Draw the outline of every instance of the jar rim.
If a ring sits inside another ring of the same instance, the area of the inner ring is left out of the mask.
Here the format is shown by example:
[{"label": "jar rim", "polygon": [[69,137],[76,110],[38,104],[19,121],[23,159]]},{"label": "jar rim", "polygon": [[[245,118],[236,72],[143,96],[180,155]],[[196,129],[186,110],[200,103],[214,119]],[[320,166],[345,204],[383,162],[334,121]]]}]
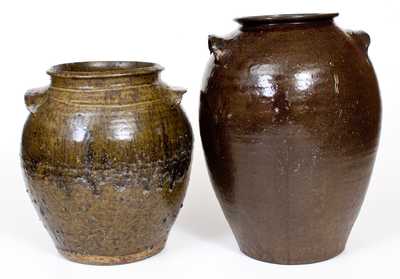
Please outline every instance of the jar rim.
[{"label": "jar rim", "polygon": [[59,64],[52,67],[46,72],[53,77],[76,78],[101,78],[114,77],[131,76],[155,73],[162,71],[163,67],[155,63],[138,61],[87,61],[83,62],[76,62]]},{"label": "jar rim", "polygon": [[295,23],[315,21],[328,20],[332,20],[340,14],[338,13],[302,13],[298,14],[286,14],[264,15],[252,16],[236,18],[235,21],[244,26],[249,25],[269,24],[290,23]]}]

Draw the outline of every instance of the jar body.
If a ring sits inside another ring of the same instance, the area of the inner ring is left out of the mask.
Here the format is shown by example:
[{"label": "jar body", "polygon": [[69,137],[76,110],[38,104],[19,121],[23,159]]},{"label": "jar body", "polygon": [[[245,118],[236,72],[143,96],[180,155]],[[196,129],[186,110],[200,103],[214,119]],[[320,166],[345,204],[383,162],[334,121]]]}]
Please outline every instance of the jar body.
[{"label": "jar body", "polygon": [[163,248],[170,229],[182,205],[189,177],[192,145],[192,133],[190,125],[179,105],[170,105],[164,96],[169,92],[163,84],[143,84],[139,86],[123,86],[123,88],[98,88],[94,87],[89,90],[65,89],[51,86],[47,91],[48,98],[35,112],[30,115],[25,125],[22,140],[22,162],[29,193],[41,218],[60,252],[70,259],[84,263],[103,264],[118,264],[142,259],[155,254]]},{"label": "jar body", "polygon": [[378,145],[380,125],[381,105],[376,77],[366,53],[368,45],[365,33],[347,34],[331,23],[320,21],[301,24],[277,24],[257,28],[251,25],[247,31],[246,26],[227,39],[210,38],[210,48],[214,56],[210,63],[201,96],[200,115],[200,128],[203,145],[212,182],[219,201],[241,249],[244,253],[259,260],[284,264],[310,263],[327,259],[337,255],[344,249],[348,236],[360,209],[370,178]]}]

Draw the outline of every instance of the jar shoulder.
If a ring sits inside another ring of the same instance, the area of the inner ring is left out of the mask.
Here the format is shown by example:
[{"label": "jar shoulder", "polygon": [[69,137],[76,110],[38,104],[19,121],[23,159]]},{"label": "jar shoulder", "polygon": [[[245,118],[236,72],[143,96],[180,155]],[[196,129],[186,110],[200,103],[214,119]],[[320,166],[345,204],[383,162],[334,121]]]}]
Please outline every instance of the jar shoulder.
[{"label": "jar shoulder", "polygon": [[[263,30],[256,32],[238,32],[225,39],[211,39],[211,50],[214,54],[210,60],[204,77],[202,89],[204,99],[209,100],[210,106],[217,104],[219,99],[223,99],[225,103],[240,103],[240,107],[245,107],[245,103],[251,103],[256,101],[269,102],[275,100],[274,96],[278,93],[285,95],[286,101],[291,103],[302,102],[306,99],[318,99],[319,103],[330,103],[332,99],[352,99],[348,101],[365,99],[376,103],[380,99],[377,79],[372,65],[365,48],[360,45],[360,40],[351,33],[347,33],[332,24],[318,28],[311,29],[299,28]],[[361,38],[365,39],[365,33]]]},{"label": "jar shoulder", "polygon": [[207,72],[211,72],[217,75],[221,75],[228,80],[241,81],[249,76],[263,72],[272,72],[276,75],[290,76],[300,71],[310,69],[331,72],[333,66],[338,71],[343,71],[347,68],[357,71],[362,71],[366,74],[372,75],[373,69],[368,57],[367,50],[370,41],[366,42],[367,33],[347,32],[342,30],[333,24],[316,27],[278,27],[249,32],[238,31],[225,38],[218,38],[211,36],[209,42],[210,50],[214,58],[210,61]]},{"label": "jar shoulder", "polygon": [[129,106],[112,107],[102,106],[68,106],[50,100],[46,103],[35,113],[30,115],[25,124],[22,140],[22,158],[56,162],[71,165],[79,164],[90,152],[100,164],[104,155],[115,161],[134,162],[138,160],[146,160],[150,162],[165,159],[180,153],[190,152],[192,144],[192,133],[190,125],[184,113],[179,106],[173,107],[163,104],[146,104],[141,107]]}]

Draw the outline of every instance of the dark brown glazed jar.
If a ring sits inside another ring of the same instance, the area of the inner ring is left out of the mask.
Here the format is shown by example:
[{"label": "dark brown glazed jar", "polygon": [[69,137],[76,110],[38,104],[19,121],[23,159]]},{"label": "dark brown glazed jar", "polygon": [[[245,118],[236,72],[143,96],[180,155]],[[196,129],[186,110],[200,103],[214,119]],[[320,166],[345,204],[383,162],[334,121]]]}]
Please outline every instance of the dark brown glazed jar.
[{"label": "dark brown glazed jar", "polygon": [[226,217],[241,249],[246,255],[262,261],[284,264],[297,264],[317,262],[331,258],[342,252],[359,211],[365,195],[374,163],[379,138],[381,115],[381,104],[376,76],[367,55],[369,36],[364,32],[345,32],[334,24],[333,19],[338,14],[300,14],[294,15],[259,16],[236,19],[242,28],[225,39],[209,36],[209,47],[214,57],[210,62],[201,94],[200,125],[202,141],[213,186]]},{"label": "dark brown glazed jar", "polygon": [[55,66],[47,72],[51,77],[50,87],[28,91],[25,97],[26,104],[31,113],[24,127],[21,156],[28,192],[44,224],[54,241],[59,252],[72,261],[91,264],[118,264],[136,261],[156,254],[163,249],[169,232],[182,205],[189,177],[192,146],[192,131],[189,123],[179,104],[184,90],[171,88],[160,81],[159,74],[162,68],[156,64],[143,62],[83,62]]}]

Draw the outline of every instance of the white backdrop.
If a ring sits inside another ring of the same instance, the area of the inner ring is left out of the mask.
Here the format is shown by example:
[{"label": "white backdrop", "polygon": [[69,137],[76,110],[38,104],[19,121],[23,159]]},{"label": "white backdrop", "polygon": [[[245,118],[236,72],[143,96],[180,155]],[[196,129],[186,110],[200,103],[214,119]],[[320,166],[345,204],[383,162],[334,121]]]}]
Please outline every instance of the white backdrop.
[{"label": "white backdrop", "polygon": [[[207,276],[237,278],[274,278],[278,276],[302,278],[399,278],[398,263],[400,259],[400,224],[399,151],[400,134],[398,120],[400,101],[397,83],[399,84],[399,21],[400,5],[398,1],[353,1],[349,0],[323,1],[235,1],[229,0],[169,1],[107,1],[1,0],[0,5],[0,72],[1,100],[0,119],[1,123],[0,150],[0,278],[14,278],[25,276],[33,278],[127,278],[203,278]],[[353,230],[345,252],[338,257],[322,263],[298,266],[284,266],[258,262],[241,254],[213,193],[206,169],[199,136],[198,121],[199,92],[205,66],[209,57],[207,46],[207,34],[225,35],[238,27],[231,19],[239,16],[301,12],[341,12],[335,22],[344,29],[363,29],[370,34],[372,41],[369,52],[379,80],[383,102],[383,120],[381,144],[370,188],[360,215]],[[191,121],[195,136],[195,145],[191,179],[184,206],[172,231],[165,250],[161,254],[143,261],[127,265],[106,267],[88,266],[69,262],[58,255],[50,238],[38,218],[25,191],[19,163],[19,150],[21,131],[28,113],[24,106],[23,95],[28,88],[46,85],[49,80],[45,72],[53,64],[87,60],[140,60],[156,62],[164,66],[163,79],[170,84],[186,87],[188,91],[183,100],[183,105]]]}]

